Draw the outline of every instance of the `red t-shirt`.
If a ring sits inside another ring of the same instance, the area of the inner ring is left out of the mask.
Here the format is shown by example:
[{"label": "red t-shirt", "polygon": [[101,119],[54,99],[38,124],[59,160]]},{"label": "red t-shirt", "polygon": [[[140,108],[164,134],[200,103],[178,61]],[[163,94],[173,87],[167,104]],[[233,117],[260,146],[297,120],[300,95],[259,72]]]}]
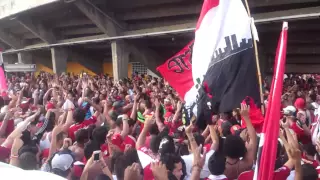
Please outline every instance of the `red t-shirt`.
[{"label": "red t-shirt", "polygon": [[302,156],[302,159],[301,160],[303,164],[310,164],[315,168],[316,168],[320,165],[319,164],[316,160],[309,160],[304,157],[306,156]]},{"label": "red t-shirt", "polygon": [[139,159],[141,163],[142,167],[144,171],[144,180],[153,180],[154,178],[150,167],[151,163],[151,162],[158,161],[159,161],[160,157],[158,156],[154,156],[154,155],[151,150],[145,147],[142,147],[137,150],[137,151]]},{"label": "red t-shirt", "polygon": [[97,119],[95,116],[91,116],[88,120],[86,120],[79,124],[74,124],[69,128],[68,133],[69,138],[73,139],[71,140],[74,141],[75,141],[75,133],[79,130],[83,128],[85,128],[92,124],[96,123]]},{"label": "red t-shirt", "polygon": [[[291,171],[288,167],[284,166],[282,166],[282,167],[278,169],[275,172],[274,170],[274,175],[273,179],[276,180],[286,180],[289,175],[290,175],[290,171]],[[247,171],[240,174],[238,178],[238,180],[246,180],[251,179],[249,180],[253,179],[254,175],[254,171],[252,169],[251,171]]]},{"label": "red t-shirt", "polygon": [[316,169],[318,173],[318,180],[320,180],[320,167],[319,165]]},{"label": "red t-shirt", "polygon": [[311,142],[311,137],[306,135],[304,132],[303,128],[302,128],[298,125],[296,124],[298,123],[295,123],[290,127],[297,135],[298,140],[303,144],[307,144]]},{"label": "red t-shirt", "polygon": [[170,117],[166,120],[165,119],[164,123],[169,129],[169,134],[172,135],[176,130],[178,128],[183,125],[182,121],[180,120],[173,122],[175,121],[172,121],[173,116],[172,118],[172,116]]}]

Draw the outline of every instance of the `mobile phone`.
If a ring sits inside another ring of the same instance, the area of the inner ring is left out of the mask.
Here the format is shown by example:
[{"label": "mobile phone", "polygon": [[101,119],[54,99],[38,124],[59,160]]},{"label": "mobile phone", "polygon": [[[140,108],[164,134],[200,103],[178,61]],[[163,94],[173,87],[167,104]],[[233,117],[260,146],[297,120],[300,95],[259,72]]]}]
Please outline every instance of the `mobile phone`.
[{"label": "mobile phone", "polygon": [[100,152],[102,151],[98,150],[93,152],[94,156],[94,161],[99,161],[100,157]]}]

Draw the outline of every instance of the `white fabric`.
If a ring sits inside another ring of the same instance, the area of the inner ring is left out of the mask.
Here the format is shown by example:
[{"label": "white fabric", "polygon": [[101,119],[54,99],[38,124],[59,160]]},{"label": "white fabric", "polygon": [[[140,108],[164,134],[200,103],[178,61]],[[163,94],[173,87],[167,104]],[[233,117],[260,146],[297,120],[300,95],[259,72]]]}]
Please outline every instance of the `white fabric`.
[{"label": "white fabric", "polygon": [[293,170],[294,171],[290,171],[290,174],[287,178],[287,180],[294,180],[295,178],[295,171]]},{"label": "white fabric", "polygon": [[[191,175],[192,166],[193,160],[193,154],[188,154],[190,155],[181,156],[185,163],[186,167],[186,172],[187,174],[185,179],[190,179]],[[211,173],[210,172],[208,168],[208,163],[209,159],[215,151],[213,150],[209,150],[211,151],[207,152],[206,159],[204,166],[200,173],[200,178],[205,178],[209,176],[210,176]]]},{"label": "white fabric", "polygon": [[16,167],[3,163],[0,162],[0,173],[2,178],[1,179],[20,180],[22,179],[25,180],[66,180],[66,179],[51,173],[49,173],[42,171],[32,170],[26,171]]},{"label": "white fabric", "polygon": [[151,157],[140,150],[137,150],[138,156],[141,163],[143,169],[147,166],[152,162],[153,162],[153,159]]},{"label": "white fabric", "polygon": [[214,175],[210,175],[208,178],[208,179],[213,180],[222,180],[228,178],[224,175],[217,175],[219,176]]},{"label": "white fabric", "polygon": [[236,34],[237,39],[238,43],[242,41],[243,38],[250,39],[252,38],[251,33],[251,18],[249,18],[246,10],[244,6],[241,1],[237,0],[225,0],[223,1],[219,1],[219,5],[209,10],[206,14],[202,20],[200,27],[196,30],[192,58],[192,72],[194,83],[197,84],[197,79],[200,78],[200,82],[203,82],[203,77],[206,73],[209,67],[214,52],[220,48],[223,49],[226,47],[225,37],[230,36]]},{"label": "white fabric", "polygon": [[64,102],[63,107],[63,109],[66,110],[70,109],[74,109],[75,107],[73,103],[74,102],[72,102],[68,99]]},{"label": "white fabric", "polygon": [[[320,135],[320,116],[318,113],[317,120],[313,125],[312,130],[312,143],[315,145],[316,144],[318,139],[319,139]],[[319,112],[320,110],[320,108],[319,108],[315,111]]]}]

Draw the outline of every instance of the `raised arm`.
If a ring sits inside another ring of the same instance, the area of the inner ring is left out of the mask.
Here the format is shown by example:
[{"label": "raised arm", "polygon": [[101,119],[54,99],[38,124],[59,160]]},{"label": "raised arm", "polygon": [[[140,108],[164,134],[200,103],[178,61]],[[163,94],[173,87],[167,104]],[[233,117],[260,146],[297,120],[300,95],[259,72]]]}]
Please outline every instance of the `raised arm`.
[{"label": "raised arm", "polygon": [[250,137],[250,140],[247,148],[247,152],[244,158],[247,162],[253,163],[255,158],[256,151],[257,145],[257,137],[256,132],[253,126],[249,117],[249,115],[250,107],[247,105],[242,103],[241,106],[241,115],[243,118],[246,124],[249,137]]},{"label": "raised arm", "polygon": [[164,123],[161,121],[160,114],[160,109],[161,105],[159,100],[157,97],[155,100],[156,111],[155,112],[156,123],[158,128],[160,132],[163,131],[163,130],[165,127]]},{"label": "raised arm", "polygon": [[137,150],[144,146],[145,145],[146,137],[153,123],[153,117],[150,117],[146,118],[144,125],[144,127],[137,140],[136,147]]}]

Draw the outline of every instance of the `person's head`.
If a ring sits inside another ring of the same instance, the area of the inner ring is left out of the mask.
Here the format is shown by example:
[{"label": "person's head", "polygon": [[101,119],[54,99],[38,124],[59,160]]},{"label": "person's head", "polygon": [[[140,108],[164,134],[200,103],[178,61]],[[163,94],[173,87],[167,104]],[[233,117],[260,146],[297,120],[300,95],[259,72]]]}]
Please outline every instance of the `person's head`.
[{"label": "person's head", "polygon": [[159,146],[161,141],[161,137],[156,135],[155,136],[151,136],[150,145],[150,150],[154,153],[158,153],[159,149]]},{"label": "person's head", "polygon": [[247,151],[244,141],[239,136],[229,135],[229,137],[228,135],[224,141],[224,145],[223,149],[224,153],[225,156],[234,159],[239,159],[240,157],[244,157],[244,156]]},{"label": "person's head", "polygon": [[160,160],[166,167],[168,171],[168,174],[169,178],[173,176],[174,177],[178,180],[180,180],[183,175],[183,169],[182,158],[179,156],[175,154],[163,154],[162,156],[161,154]]},{"label": "person's head", "polygon": [[108,130],[107,127],[103,126],[99,127],[98,127],[94,129],[92,134],[93,140],[99,144],[100,145],[104,144],[106,140],[106,135],[108,134]]},{"label": "person's head", "polygon": [[316,169],[310,164],[303,164],[302,167],[302,180],[317,180],[318,178],[318,173]]},{"label": "person's head", "polygon": [[162,154],[171,153],[175,153],[175,146],[173,138],[170,136],[166,136],[162,137],[162,138],[159,145],[159,153]]},{"label": "person's head", "polygon": [[71,156],[71,151],[67,149],[68,150],[63,150],[56,153],[49,161],[50,167],[51,165],[52,173],[53,173],[62,177],[67,178],[70,176],[72,171],[71,171],[73,167],[73,163],[75,162],[75,159],[72,154]]},{"label": "person's head", "polygon": [[78,144],[80,144],[84,145],[89,139],[89,134],[87,129],[82,129],[78,130],[75,134],[75,139]]},{"label": "person's head", "polygon": [[231,129],[232,125],[229,121],[224,121],[220,124],[222,125],[218,127],[219,132],[221,136],[225,137],[231,134],[230,127]]},{"label": "person's head", "polygon": [[303,153],[305,156],[314,157],[317,152],[317,151],[315,147],[312,143],[307,143],[309,144],[304,144],[303,147]]},{"label": "person's head", "polygon": [[226,159],[223,155],[222,153],[216,152],[214,153],[213,153],[211,157],[209,159],[208,164],[208,168],[211,174],[214,175],[218,176],[224,174],[225,169],[225,165]]},{"label": "person's head", "polygon": [[82,109],[81,108],[77,108],[77,110],[76,108],[73,114],[73,118],[76,123],[82,123],[85,119],[86,112]]},{"label": "person's head", "polygon": [[28,170],[37,170],[38,168],[38,163],[36,154],[32,152],[28,151],[21,153],[18,158],[19,158],[19,166],[21,169]]}]

